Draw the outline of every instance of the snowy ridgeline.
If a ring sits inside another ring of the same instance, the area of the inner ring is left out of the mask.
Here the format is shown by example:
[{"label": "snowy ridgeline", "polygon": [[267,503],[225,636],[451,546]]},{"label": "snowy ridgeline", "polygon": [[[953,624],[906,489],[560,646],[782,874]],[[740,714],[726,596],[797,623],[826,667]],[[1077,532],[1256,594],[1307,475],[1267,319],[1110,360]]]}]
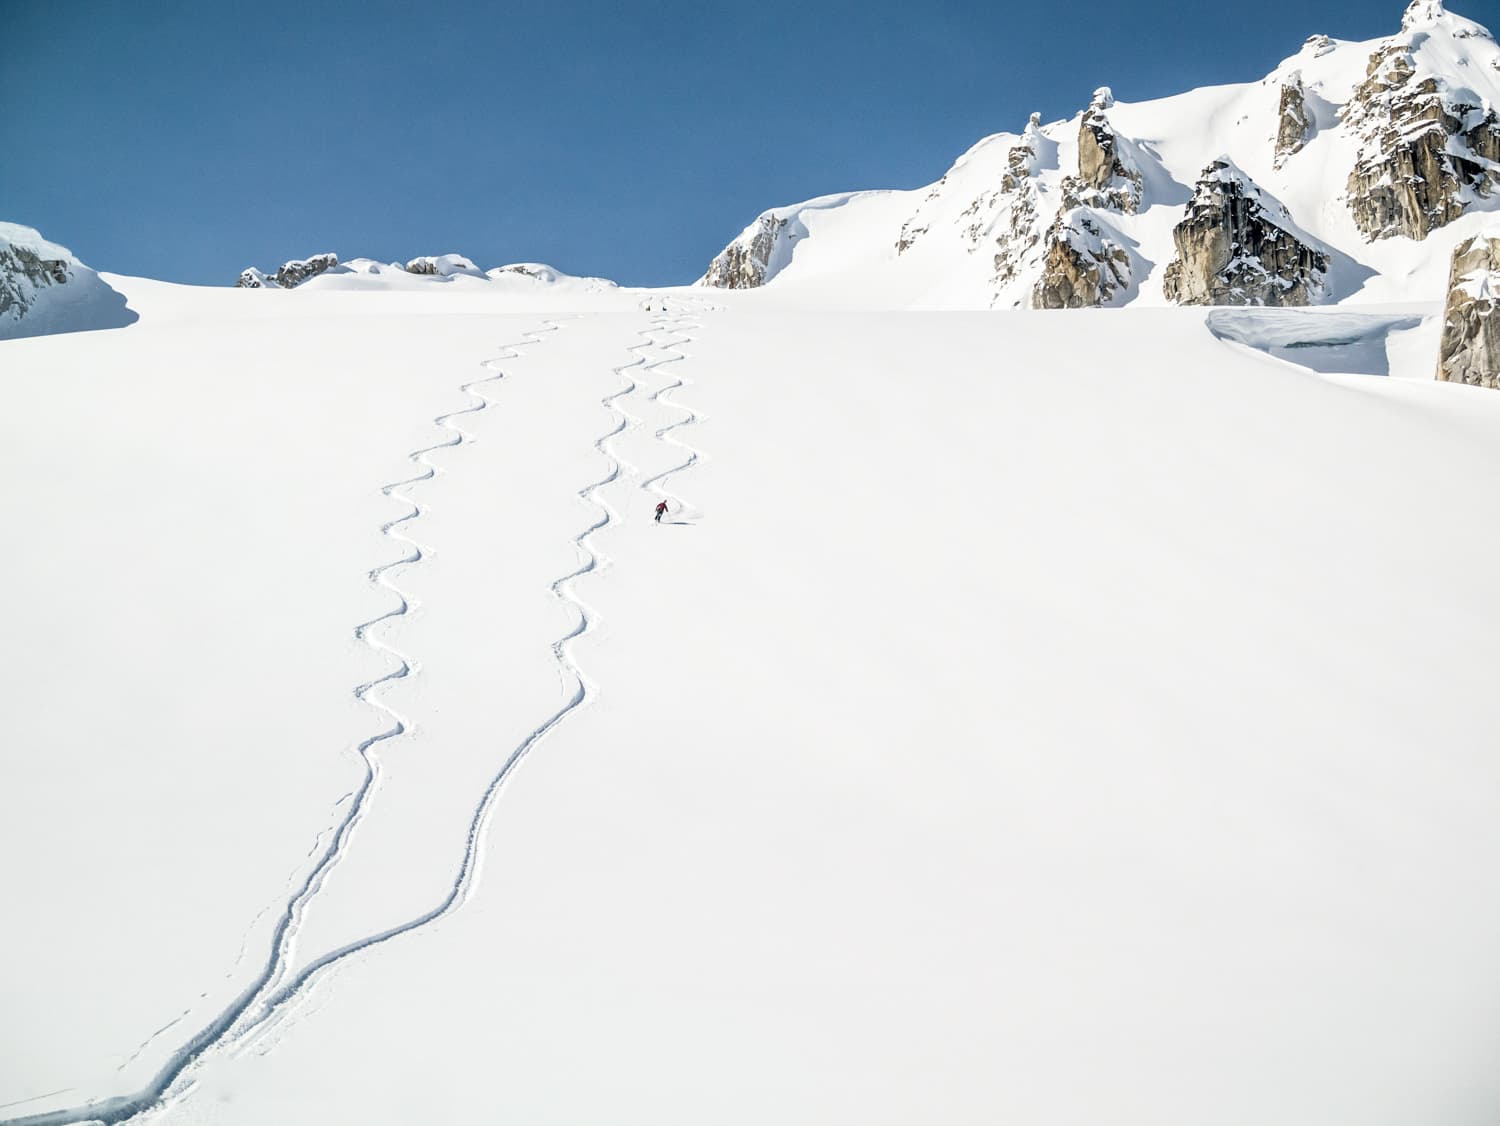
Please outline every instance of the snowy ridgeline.
[{"label": "snowy ridgeline", "polygon": [[416,257],[407,261],[386,263],[362,257],[341,262],[335,253],[321,253],[308,258],[288,261],[271,274],[254,267],[243,270],[236,284],[242,288],[292,289],[315,279],[342,279],[348,286],[362,288],[395,288],[410,282],[449,281],[460,278],[470,278],[482,281],[517,281],[597,291],[614,288],[616,283],[602,278],[573,276],[541,263],[515,263],[484,271],[464,255],[454,254]]},{"label": "snowy ridgeline", "polygon": [[117,327],[133,323],[138,317],[127,307],[126,299],[65,248],[42,237],[35,229],[0,221],[0,339]]},{"label": "snowy ridgeline", "polygon": [[1415,0],[1392,37],[1362,43],[1317,35],[1258,83],[1208,87],[1151,102],[1120,103],[1106,86],[1074,118],[1043,125],[1036,114],[1020,134],[999,133],[975,144],[935,185],[914,191],[848,193],[766,211],[714,260],[699,284],[724,288],[841,289],[871,303],[901,307],[1072,308],[1139,304],[1290,305],[1441,298],[1450,253],[1500,209],[1500,48],[1485,27],[1445,10],[1442,0]]}]

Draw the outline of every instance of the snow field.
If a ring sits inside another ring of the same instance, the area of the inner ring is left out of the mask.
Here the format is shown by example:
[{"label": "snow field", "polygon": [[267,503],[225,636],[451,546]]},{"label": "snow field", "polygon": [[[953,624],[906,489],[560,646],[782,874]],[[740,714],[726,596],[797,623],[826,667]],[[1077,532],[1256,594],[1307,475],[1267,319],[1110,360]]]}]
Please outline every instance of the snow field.
[{"label": "snow field", "polygon": [[[386,634],[421,667],[386,697],[413,721],[367,821],[298,936],[300,952],[398,919],[452,875],[464,821],[496,752],[567,702],[548,646],[575,624],[547,586],[581,564],[568,545],[603,514],[579,499],[581,489],[611,475],[594,495],[615,514],[588,541],[602,563],[572,585],[595,624],[571,646],[591,699],[533,749],[495,804],[485,839],[482,878],[458,911],[316,977],[286,1020],[191,1072],[194,1087],[149,1121],[239,1123],[393,1121],[483,1113],[530,1122],[1470,1122],[1492,1106],[1500,915],[1486,894],[1499,844],[1492,653],[1500,595],[1460,576],[1498,546],[1487,484],[1495,479],[1500,410],[1481,390],[1350,376],[1319,376],[1225,346],[1188,310],[1123,315],[809,314],[685,308],[679,317],[584,315],[514,359],[489,408],[456,420],[477,442],[433,456],[448,472],[409,490],[425,512],[406,531],[433,554],[391,577],[419,607]],[[444,380],[408,384],[409,428],[387,450],[436,441],[424,418],[463,405],[452,394],[515,319],[407,322],[411,336],[440,354]],[[393,553],[372,533],[391,506],[310,495],[284,479],[277,509],[359,516],[367,533],[344,581]],[[703,456],[656,485],[682,503],[681,521],[656,527],[652,478],[683,462],[667,434]],[[76,1082],[78,1046],[53,1043],[57,1074]],[[128,1027],[134,998],[99,983]],[[389,481],[410,473],[394,453],[377,459]]]}]

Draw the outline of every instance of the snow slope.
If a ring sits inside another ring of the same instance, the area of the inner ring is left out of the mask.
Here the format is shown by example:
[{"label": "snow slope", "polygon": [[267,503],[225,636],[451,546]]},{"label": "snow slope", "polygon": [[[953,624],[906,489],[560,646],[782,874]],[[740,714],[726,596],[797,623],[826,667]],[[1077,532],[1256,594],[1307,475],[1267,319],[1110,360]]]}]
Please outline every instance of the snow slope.
[{"label": "snow slope", "polygon": [[[435,290],[351,291],[316,280],[291,295],[111,279],[143,317],[131,330],[0,344],[6,588],[15,592],[0,677],[8,707],[0,849],[13,858],[0,997],[0,1121],[214,1123],[412,1122],[480,1116],[530,1122],[767,1122],[1475,1123],[1500,1114],[1496,866],[1498,591],[1469,577],[1499,550],[1500,398],[1466,386],[1312,372],[1232,341],[1279,347],[1291,338],[1174,309],[1076,315],[799,311],[780,286],[745,294],[500,287],[461,277]],[[1413,332],[1410,310],[1358,328],[1358,340]]]},{"label": "snow slope", "polygon": [[[1366,141],[1341,118],[1377,49],[1394,45],[1406,48],[1413,62],[1414,84],[1436,76],[1451,101],[1475,106],[1473,120],[1500,107],[1500,47],[1487,29],[1431,0],[1417,0],[1392,36],[1363,42],[1314,37],[1260,81],[1200,88],[1178,95],[1144,102],[1113,101],[1106,112],[1128,162],[1142,175],[1142,201],[1137,213],[1095,212],[1110,238],[1126,249],[1139,275],[1126,304],[1166,305],[1161,282],[1176,250],[1171,236],[1198,179],[1213,161],[1226,156],[1290,213],[1300,231],[1335,253],[1326,300],[1333,303],[1441,300],[1453,247],[1496,221],[1500,192],[1484,198],[1468,193],[1466,215],[1419,241],[1401,237],[1369,241],[1357,227],[1345,199],[1346,182]],[[833,298],[862,307],[969,309],[1027,307],[1041,267],[1039,240],[1058,213],[1066,211],[1064,179],[1078,174],[1080,113],[1068,119],[992,135],[972,146],[935,184],[911,192],[859,192],[780,207],[766,213],[788,224],[770,257],[769,283],[800,302]],[[1282,87],[1297,79],[1303,84],[1312,127],[1305,146],[1278,164],[1276,148]],[[1015,277],[1005,277],[996,255],[1021,265]],[[1021,165],[1011,163],[1018,148],[1031,150]],[[758,222],[736,240],[753,239]]]}]

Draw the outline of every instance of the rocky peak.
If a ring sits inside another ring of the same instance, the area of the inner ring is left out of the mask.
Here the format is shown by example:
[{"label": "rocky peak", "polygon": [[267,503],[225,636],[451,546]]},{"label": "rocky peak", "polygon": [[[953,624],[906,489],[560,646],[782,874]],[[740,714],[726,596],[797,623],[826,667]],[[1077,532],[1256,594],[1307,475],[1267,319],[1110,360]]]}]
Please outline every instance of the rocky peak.
[{"label": "rocky peak", "polygon": [[1014,191],[1022,181],[1028,178],[1035,172],[1042,138],[1039,112],[1032,112],[1019,143],[1010,149],[1007,158],[1007,170],[1002,180],[1002,190]]},{"label": "rocky peak", "polygon": [[306,281],[339,265],[337,254],[325,253],[312,256],[308,259],[287,261],[271,276],[252,266],[242,272],[236,284],[240,288],[275,288],[288,289],[296,287]]},{"label": "rocky peak", "polygon": [[1452,260],[1437,375],[1437,379],[1491,388],[1500,388],[1500,231],[1478,235],[1455,248]]},{"label": "rocky peak", "polygon": [[1278,131],[1275,143],[1275,155],[1274,166],[1279,169],[1289,157],[1302,149],[1307,141],[1312,124],[1306,103],[1306,93],[1300,72],[1292,72],[1283,83],[1281,90]]},{"label": "rocky peak", "polygon": [[1079,167],[1078,176],[1066,178],[1062,186],[1065,208],[1084,206],[1133,213],[1140,207],[1143,180],[1139,170],[1128,156],[1107,115],[1107,111],[1114,106],[1114,98],[1109,86],[1097,89],[1080,122],[1078,155]]},{"label": "rocky peak", "polygon": [[[1358,156],[1347,182],[1347,199],[1356,223],[1368,239],[1400,235],[1418,240],[1462,215],[1471,198],[1488,196],[1500,187],[1500,123],[1494,110],[1467,89],[1455,88],[1437,74],[1422,74],[1413,51],[1421,35],[1403,35],[1384,42],[1369,58],[1366,76],[1341,111],[1341,118],[1359,140]],[[1403,21],[1408,30],[1442,19],[1452,23],[1460,31],[1475,26],[1446,15],[1440,0],[1415,0]]]},{"label": "rocky peak", "polygon": [[1285,208],[1261,189],[1226,156],[1213,161],[1200,176],[1183,220],[1172,232],[1177,253],[1164,276],[1164,295],[1179,304],[1212,305],[1303,306],[1323,295],[1330,261],[1327,253],[1300,240],[1292,231],[1293,224]]}]

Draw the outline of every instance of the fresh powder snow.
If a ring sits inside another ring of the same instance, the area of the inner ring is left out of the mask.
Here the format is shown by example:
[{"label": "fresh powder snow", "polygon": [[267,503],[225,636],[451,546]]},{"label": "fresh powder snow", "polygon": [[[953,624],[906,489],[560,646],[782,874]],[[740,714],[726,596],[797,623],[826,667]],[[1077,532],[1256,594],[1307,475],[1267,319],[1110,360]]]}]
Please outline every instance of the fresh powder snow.
[{"label": "fresh powder snow", "polygon": [[[1500,1115],[1499,759],[1500,592],[1485,570],[1500,553],[1500,394],[1434,380],[1451,248],[1495,224],[1496,197],[1465,188],[1462,215],[1424,237],[1366,237],[1345,194],[1372,135],[1349,105],[1377,51],[1478,120],[1500,103],[1500,49],[1480,26],[1421,0],[1388,39],[1354,44],[1317,36],[1264,80],[1134,104],[1102,86],[1075,118],[982,139],[929,189],[846,192],[763,212],[693,286],[640,290],[526,261],[487,269],[455,251],[390,262],[325,254],[246,270],[246,288],[186,286],[93,271],[33,229],[0,223],[0,463],[7,614],[0,830],[6,926],[0,969],[0,1124],[305,1125],[466,1121],[755,1126],[766,1123],[1468,1126]],[[1170,308],[1165,283],[1176,231],[1205,172],[1319,260],[1309,308]],[[1052,247],[1097,267],[1106,311],[1029,309]],[[1278,144],[1284,90],[1302,88],[1295,146]],[[1083,128],[1109,160],[1080,181]],[[1459,280],[1476,293],[1498,286],[1485,270]]]}]

